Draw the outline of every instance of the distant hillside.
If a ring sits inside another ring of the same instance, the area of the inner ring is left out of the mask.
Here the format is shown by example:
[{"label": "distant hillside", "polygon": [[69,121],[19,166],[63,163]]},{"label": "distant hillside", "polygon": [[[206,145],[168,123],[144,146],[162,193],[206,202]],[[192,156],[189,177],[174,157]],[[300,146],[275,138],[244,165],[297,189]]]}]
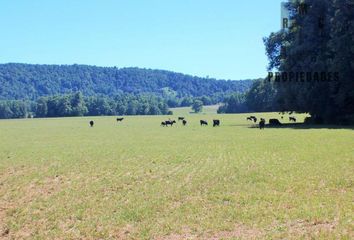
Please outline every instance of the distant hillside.
[{"label": "distant hillside", "polygon": [[233,81],[220,80],[196,77],[168,71],[134,68],[101,67],[82,65],[39,65],[10,63],[8,64],[0,64],[0,100],[11,100],[22,99],[35,100],[42,96],[71,93],[80,91],[86,96],[100,95],[111,96],[123,93],[139,94],[146,93],[151,93],[158,96],[172,95],[179,97],[191,96],[191,97],[223,95],[232,92],[246,92],[250,87],[253,80]]}]

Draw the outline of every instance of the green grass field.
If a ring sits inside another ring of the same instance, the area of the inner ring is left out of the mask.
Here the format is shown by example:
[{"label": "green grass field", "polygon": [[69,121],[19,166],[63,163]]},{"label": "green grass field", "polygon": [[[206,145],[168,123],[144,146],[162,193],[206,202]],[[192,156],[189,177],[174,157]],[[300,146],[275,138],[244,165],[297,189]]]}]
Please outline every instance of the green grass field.
[{"label": "green grass field", "polygon": [[[175,116],[126,117],[123,122],[118,124],[113,117],[11,120],[0,120],[0,239],[229,239],[353,239],[354,196],[353,192],[354,168],[354,128],[336,128],[329,126],[310,128],[287,126],[279,128],[267,128],[261,131],[245,120],[247,115],[212,115],[212,108],[206,108],[207,114],[186,114],[189,109],[175,109]],[[188,126],[160,127],[160,122],[170,117],[174,118],[184,113],[188,121]],[[199,126],[198,121],[203,118],[210,121],[214,118],[220,119],[222,125],[216,128]],[[254,115],[269,118],[278,114],[267,113]],[[93,118],[96,126],[90,128],[88,122]],[[298,119],[303,119],[305,115],[297,115]]]}]

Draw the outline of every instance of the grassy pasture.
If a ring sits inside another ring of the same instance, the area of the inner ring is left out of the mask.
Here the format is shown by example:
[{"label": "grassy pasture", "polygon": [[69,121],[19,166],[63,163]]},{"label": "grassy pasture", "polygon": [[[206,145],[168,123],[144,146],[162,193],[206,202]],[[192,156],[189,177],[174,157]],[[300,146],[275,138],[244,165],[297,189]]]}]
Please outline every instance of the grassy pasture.
[{"label": "grassy pasture", "polygon": [[[311,239],[354,239],[353,229],[354,129],[342,129],[329,126],[305,129],[295,126],[258,130],[244,119],[250,114],[229,115],[201,114],[186,115],[189,109],[177,109],[174,116],[162,116],[126,117],[122,123],[117,123],[113,117],[9,120],[0,121],[0,239]],[[188,126],[160,127],[160,122],[170,117],[175,118],[183,113],[188,121]],[[210,120],[214,118],[222,120],[221,127],[200,127],[198,123],[200,119]],[[253,114],[267,118],[279,116],[275,113]],[[96,124],[90,129],[88,122],[92,118]],[[297,115],[297,119],[303,119],[305,115]]]}]

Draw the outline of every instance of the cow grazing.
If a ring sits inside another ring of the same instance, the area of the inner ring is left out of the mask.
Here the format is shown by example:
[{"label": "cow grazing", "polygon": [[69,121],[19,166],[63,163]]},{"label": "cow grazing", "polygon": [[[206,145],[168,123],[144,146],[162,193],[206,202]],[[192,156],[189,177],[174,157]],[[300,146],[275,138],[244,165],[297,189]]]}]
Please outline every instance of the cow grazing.
[{"label": "cow grazing", "polygon": [[200,120],[200,124],[201,126],[206,125],[207,127],[208,123],[206,120]]},{"label": "cow grazing", "polygon": [[295,122],[296,122],[296,118],[294,117],[289,117],[289,121],[292,122],[290,121]]},{"label": "cow grazing", "polygon": [[216,120],[218,119],[214,120],[213,121],[213,127],[220,126],[220,120]]},{"label": "cow grazing", "polygon": [[252,121],[253,119],[254,118],[248,117],[247,116],[247,121]]},{"label": "cow grazing", "polygon": [[94,125],[94,121],[91,120],[89,123],[92,128]]},{"label": "cow grazing", "polygon": [[281,125],[281,122],[277,119],[270,119],[269,121],[269,125],[273,126],[277,126]]},{"label": "cow grazing", "polygon": [[257,122],[257,118],[255,117],[253,117],[254,124],[255,123]]},{"label": "cow grazing", "polygon": [[186,127],[187,122],[184,118],[182,122],[184,127],[185,125]]},{"label": "cow grazing", "polygon": [[173,121],[169,120],[167,121],[165,121],[165,125],[168,126],[170,125],[172,128],[173,124],[177,123],[176,122],[174,119]]},{"label": "cow grazing", "polygon": [[119,122],[123,121],[124,118],[118,118],[116,119],[118,123]]},{"label": "cow grazing", "polygon": [[182,121],[186,118],[183,117],[178,117],[178,121]]},{"label": "cow grazing", "polygon": [[260,130],[264,129],[265,125],[265,119],[261,118],[260,123],[259,121],[259,126]]},{"label": "cow grazing", "polygon": [[161,125],[159,125],[165,127],[166,125],[166,123],[165,122],[161,122]]}]

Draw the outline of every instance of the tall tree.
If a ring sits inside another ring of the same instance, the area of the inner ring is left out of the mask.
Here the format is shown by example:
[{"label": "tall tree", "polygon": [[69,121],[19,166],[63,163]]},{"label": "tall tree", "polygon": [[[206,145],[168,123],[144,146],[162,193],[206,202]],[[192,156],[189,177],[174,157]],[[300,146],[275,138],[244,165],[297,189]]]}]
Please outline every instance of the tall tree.
[{"label": "tall tree", "polygon": [[[266,49],[269,60],[269,70],[276,70],[286,74],[282,74],[280,81],[274,84],[277,91],[277,100],[282,110],[309,112],[317,122],[337,123],[353,114],[353,67],[351,63],[353,59],[352,47],[354,39],[353,32],[353,0],[331,0],[327,1],[319,0],[292,0],[287,3],[294,24],[289,29],[273,33],[265,40]],[[302,73],[298,79],[294,78],[290,81],[290,73]],[[305,3],[307,11],[298,11]],[[281,54],[281,50],[285,50],[285,55]]]},{"label": "tall tree", "polygon": [[192,105],[192,109],[193,109],[195,113],[198,113],[202,111],[203,107],[203,102],[200,100],[195,100]]}]

